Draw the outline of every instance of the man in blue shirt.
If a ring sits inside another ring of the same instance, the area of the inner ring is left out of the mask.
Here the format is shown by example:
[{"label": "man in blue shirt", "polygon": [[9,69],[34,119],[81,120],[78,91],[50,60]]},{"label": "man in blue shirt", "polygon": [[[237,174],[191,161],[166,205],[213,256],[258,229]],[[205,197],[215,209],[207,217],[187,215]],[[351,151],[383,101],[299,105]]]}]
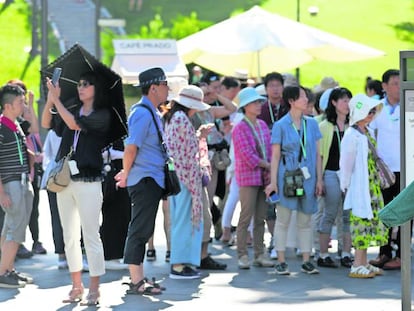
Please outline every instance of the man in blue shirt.
[{"label": "man in blue shirt", "polygon": [[162,131],[162,124],[157,108],[162,103],[166,102],[169,89],[164,71],[160,68],[151,68],[139,74],[139,86],[142,90],[142,99],[132,107],[128,120],[129,134],[125,142],[125,148],[123,160],[123,169],[116,177],[119,187],[127,187],[131,200],[131,217],[124,255],[124,262],[129,265],[131,281],[127,294],[150,295],[162,294],[160,285],[148,283],[144,277],[143,264],[145,253],[145,245],[154,232],[155,222],[158,206],[164,191],[164,172],[165,156],[162,150],[153,116],[159,127]]}]

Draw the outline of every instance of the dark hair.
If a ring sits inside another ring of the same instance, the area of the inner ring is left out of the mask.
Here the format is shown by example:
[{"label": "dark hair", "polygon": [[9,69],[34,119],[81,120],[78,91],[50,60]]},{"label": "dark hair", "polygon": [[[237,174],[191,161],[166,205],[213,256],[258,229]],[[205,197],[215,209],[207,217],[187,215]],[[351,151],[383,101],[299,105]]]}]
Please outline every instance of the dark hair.
[{"label": "dark hair", "polygon": [[[351,91],[346,88],[342,87],[336,87],[338,88],[334,88],[330,94],[327,107],[325,111],[326,119],[331,123],[335,125],[337,117],[336,108],[332,103],[332,101],[337,101],[342,98],[347,97],[350,99],[352,98],[352,94]],[[346,118],[346,123],[350,122],[349,121],[349,113]]]},{"label": "dark hair", "polygon": [[27,88],[25,84],[22,80],[15,78],[17,79],[12,79],[7,82],[7,84],[12,84],[17,85],[22,88],[25,93],[27,93]]},{"label": "dark hair", "polygon": [[80,76],[80,80],[85,80],[89,82],[90,84],[94,85],[95,89],[93,107],[94,111],[95,110],[107,107],[109,107],[108,89],[104,84],[100,76],[97,72],[91,71],[87,71],[89,72],[82,73]]},{"label": "dark hair", "polygon": [[12,103],[17,96],[24,96],[25,94],[24,90],[19,86],[16,84],[5,84],[7,85],[3,85],[0,89],[0,106],[1,110],[3,110],[6,103]]},{"label": "dark hair", "polygon": [[220,75],[214,72],[210,71],[204,75],[202,79],[202,82],[204,82],[208,84],[208,85],[212,82],[219,81],[220,79]]},{"label": "dark hair", "polygon": [[381,100],[384,96],[384,90],[383,90],[381,81],[377,80],[371,80],[367,82],[367,87],[366,85],[367,90],[374,90],[375,92],[379,97]]},{"label": "dark hair", "polygon": [[321,115],[322,111],[320,107],[320,99],[323,93],[323,91],[319,91],[319,92],[314,93],[315,99],[314,108],[319,115],[320,113]]},{"label": "dark hair", "polygon": [[283,100],[285,104],[289,104],[289,108],[290,106],[289,100],[291,100],[296,101],[300,96],[300,90],[302,89],[306,94],[306,90],[303,86],[297,85],[293,85],[289,86],[286,86],[283,91]]},{"label": "dark hair", "polygon": [[399,76],[400,75],[400,71],[396,69],[390,69],[386,71],[385,71],[382,76],[382,82],[384,83],[388,83],[391,77],[395,76]]},{"label": "dark hair", "polygon": [[237,79],[233,77],[225,76],[227,77],[223,77],[221,81],[221,84],[227,89],[233,88],[240,87],[241,83],[240,80]]},{"label": "dark hair", "polygon": [[277,72],[272,72],[268,74],[264,77],[264,84],[266,88],[268,84],[268,83],[273,80],[281,81],[279,82],[283,85],[284,84],[284,80],[283,75]]},{"label": "dark hair", "polygon": [[187,115],[190,109],[173,100],[171,102],[171,108],[164,116],[165,123],[169,123],[171,119],[175,112],[180,111],[182,111]]}]

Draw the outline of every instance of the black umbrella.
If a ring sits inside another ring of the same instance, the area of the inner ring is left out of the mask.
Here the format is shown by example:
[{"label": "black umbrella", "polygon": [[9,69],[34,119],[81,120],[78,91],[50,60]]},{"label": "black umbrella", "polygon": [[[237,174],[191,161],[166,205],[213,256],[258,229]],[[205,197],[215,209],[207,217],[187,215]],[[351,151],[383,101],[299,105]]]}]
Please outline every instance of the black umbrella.
[{"label": "black umbrella", "polygon": [[[111,129],[106,141],[108,145],[117,140],[127,135],[127,121],[125,105],[123,93],[122,80],[120,76],[98,60],[81,46],[77,43],[54,61],[41,70],[42,82],[45,83],[47,77],[51,78],[55,67],[62,67],[62,73],[59,82],[61,89],[60,101],[69,109],[78,96],[77,84],[82,74],[89,71],[93,71],[98,73],[105,87],[108,91],[108,101],[111,108]],[[48,88],[45,86],[45,90]]]}]

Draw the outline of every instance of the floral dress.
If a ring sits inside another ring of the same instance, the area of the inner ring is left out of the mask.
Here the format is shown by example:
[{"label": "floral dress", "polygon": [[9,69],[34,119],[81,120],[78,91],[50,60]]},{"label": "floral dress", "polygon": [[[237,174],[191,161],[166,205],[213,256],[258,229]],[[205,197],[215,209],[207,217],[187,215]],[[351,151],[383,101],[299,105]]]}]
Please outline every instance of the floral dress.
[{"label": "floral dress", "polygon": [[[200,147],[196,132],[190,120],[185,113],[181,111],[175,112],[170,121],[165,128],[165,136],[169,154],[173,157],[176,171],[180,181],[184,184],[191,194],[192,200],[192,215],[191,219],[194,226],[197,227],[202,220],[203,211],[202,200],[202,169],[200,166]],[[207,148],[201,148],[202,152],[206,153]]]},{"label": "floral dress", "polygon": [[[382,246],[388,243],[388,230],[385,226],[379,219],[378,213],[384,206],[383,196],[380,187],[380,181],[371,149],[368,152],[368,162],[369,182],[371,201],[371,206],[374,218],[370,219],[361,218],[356,216],[351,213],[350,219],[351,223],[351,234],[353,247],[360,250],[367,249],[371,246]],[[366,136],[376,148],[376,141],[367,131]]]}]

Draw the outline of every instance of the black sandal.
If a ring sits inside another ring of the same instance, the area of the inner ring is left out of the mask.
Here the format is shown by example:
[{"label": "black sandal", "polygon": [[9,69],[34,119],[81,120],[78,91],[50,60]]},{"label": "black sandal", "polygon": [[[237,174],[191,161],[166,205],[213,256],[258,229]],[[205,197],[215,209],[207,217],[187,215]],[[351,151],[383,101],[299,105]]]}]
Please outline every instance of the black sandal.
[{"label": "black sandal", "polygon": [[[129,285],[129,289],[125,292],[128,294],[141,295],[151,295],[151,296],[163,294],[161,289],[151,285],[145,285],[150,283],[146,283],[146,277],[136,284],[123,282],[122,285]],[[141,286],[145,286],[143,290],[139,290]]]},{"label": "black sandal", "polygon": [[166,290],[166,287],[161,286],[159,283],[160,282],[157,282],[155,277],[152,277],[151,281],[150,281],[146,278],[144,278],[145,282],[151,286],[155,288],[160,289],[162,291]]}]

